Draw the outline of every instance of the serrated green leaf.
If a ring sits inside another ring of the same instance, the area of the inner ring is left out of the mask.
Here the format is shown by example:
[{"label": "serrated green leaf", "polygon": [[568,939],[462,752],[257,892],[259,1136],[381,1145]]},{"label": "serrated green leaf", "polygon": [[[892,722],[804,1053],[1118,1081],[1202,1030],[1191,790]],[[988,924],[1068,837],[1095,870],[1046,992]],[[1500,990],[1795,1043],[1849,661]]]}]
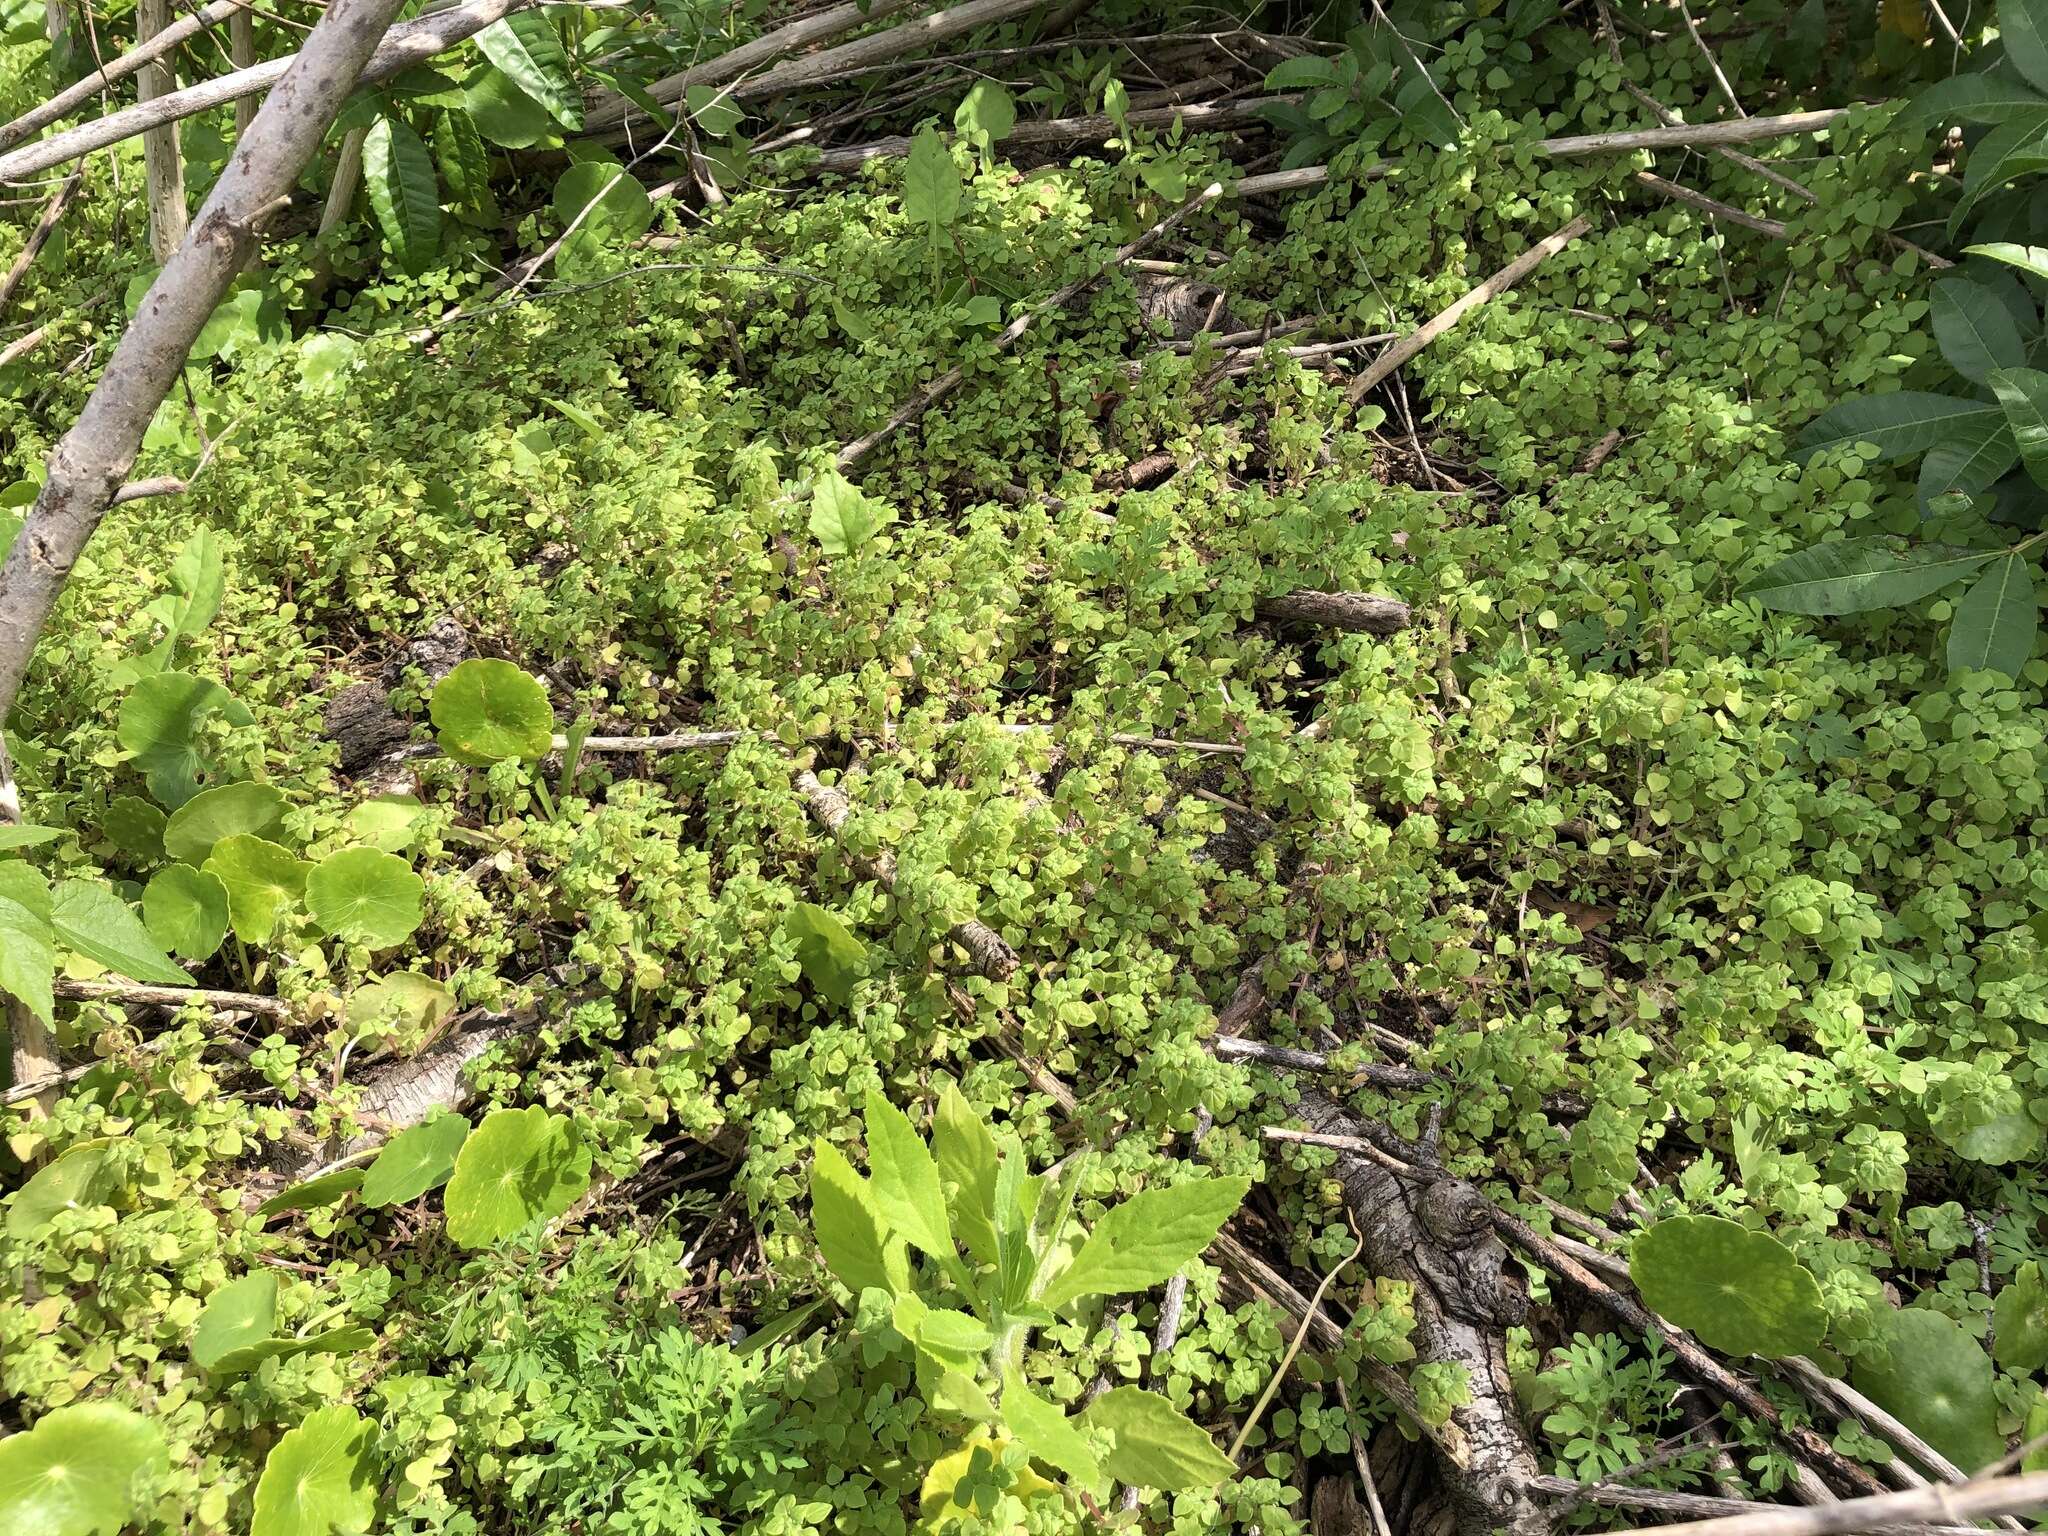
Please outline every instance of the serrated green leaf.
[{"label": "serrated green leaf", "polygon": [[1102,1393],[1084,1408],[1079,1418],[1087,1428],[1111,1431],[1115,1437],[1113,1450],[1101,1462],[1109,1477],[1133,1486],[1178,1491],[1209,1487],[1234,1475],[1237,1468],[1216,1446],[1210,1435],[1159,1394],[1131,1386],[1119,1386]]},{"label": "serrated green leaf", "polygon": [[995,1265],[999,1262],[998,1240],[993,1222],[999,1161],[997,1145],[986,1123],[955,1086],[949,1083],[940,1098],[933,1122],[932,1153],[947,1193],[947,1203],[952,1223],[971,1255],[980,1263]]},{"label": "serrated green leaf", "polygon": [[19,1000],[46,1025],[54,1022],[55,943],[49,920],[7,895],[0,895],[0,991]]},{"label": "serrated green leaf", "polygon": [[885,1263],[886,1230],[867,1181],[858,1174],[837,1149],[820,1139],[814,1144],[810,1186],[812,1228],[830,1273],[857,1296],[865,1289],[876,1288],[894,1293],[897,1289]]},{"label": "serrated green leaf", "polygon": [[279,1440],[269,1454],[255,1492],[251,1536],[347,1536],[367,1530],[375,1513],[378,1484],[374,1426],[348,1407],[338,1405],[317,1410]]},{"label": "serrated green leaf", "polygon": [[583,130],[583,101],[571,75],[570,62],[554,23],[543,10],[536,8],[517,12],[496,22],[477,34],[476,42],[485,57],[554,118],[564,128],[574,133]]},{"label": "serrated green leaf", "polygon": [[1716,1349],[1732,1354],[1778,1358],[1809,1353],[1819,1346],[1827,1326],[1827,1312],[1818,1283],[1787,1247],[1771,1236],[1716,1216],[1679,1216],[1660,1221],[1637,1236],[1630,1250],[1629,1273],[1646,1305]]},{"label": "serrated green leaf", "polygon": [[379,120],[365,137],[363,148],[364,181],[377,223],[400,266],[408,272],[422,272],[440,249],[441,212],[437,171],[426,145],[408,125],[387,117]]},{"label": "serrated green leaf", "polygon": [[910,1245],[945,1262],[957,1261],[937,1165],[907,1116],[871,1089],[866,1097],[865,1125],[869,1152],[870,1186],[875,1206],[888,1230],[904,1238]]},{"label": "serrated green leaf", "polygon": [[898,518],[894,508],[868,497],[836,471],[827,471],[817,480],[813,492],[809,529],[827,555],[842,556],[860,548]]},{"label": "serrated green leaf", "polygon": [[1251,1184],[1247,1178],[1203,1178],[1141,1192],[1111,1208],[1097,1223],[1067,1268],[1054,1278],[1041,1299],[1047,1307],[1057,1309],[1084,1295],[1140,1292],[1166,1280],[1200,1255],[1241,1203]]},{"label": "serrated green leaf", "polygon": [[1928,545],[1901,547],[1883,538],[1860,538],[1830,542],[1801,551],[1775,565],[1741,589],[1743,595],[1755,597],[1769,609],[1817,616],[1857,613],[1916,601],[1951,584],[1999,556],[1997,551],[1967,550]]},{"label": "serrated green leaf", "polygon": [[1006,1370],[1000,1407],[1003,1419],[1016,1438],[1034,1457],[1059,1470],[1080,1487],[1097,1494],[1104,1486],[1103,1470],[1082,1434],[1057,1406],[1036,1396],[1014,1370]]},{"label": "serrated green leaf", "polygon": [[2013,554],[1995,562],[1958,600],[1947,646],[1947,660],[1950,670],[1993,670],[2015,680],[2034,651],[2039,615],[2031,563],[2025,556]]}]

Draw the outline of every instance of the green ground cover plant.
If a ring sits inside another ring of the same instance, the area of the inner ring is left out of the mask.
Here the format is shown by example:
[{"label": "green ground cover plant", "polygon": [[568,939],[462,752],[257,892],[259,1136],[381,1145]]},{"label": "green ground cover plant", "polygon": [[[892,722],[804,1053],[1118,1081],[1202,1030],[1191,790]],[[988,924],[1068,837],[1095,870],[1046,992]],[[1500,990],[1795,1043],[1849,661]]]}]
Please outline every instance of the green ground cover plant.
[{"label": "green ground cover plant", "polygon": [[[1593,4],[986,6],[950,33],[923,7],[825,13],[664,1],[522,9],[353,95],[184,364],[64,592],[0,733],[0,979],[12,1051],[0,1147],[0,1528],[60,1536],[1234,1532],[1338,1532],[1345,1500],[1377,1501],[1392,1533],[1633,1529],[1684,1513],[2047,1464],[2048,660],[2038,629],[2048,6]],[[0,127],[0,413],[0,546],[29,550],[52,460],[158,280],[142,142],[18,173],[51,139]],[[116,3],[0,10],[0,118],[25,114],[134,44],[138,15]],[[173,130],[192,210],[253,132],[223,103]],[[1365,389],[1372,359],[1580,220],[1585,223]],[[256,57],[283,58],[321,15],[290,0],[254,19]],[[187,83],[230,67],[197,24],[171,58]],[[69,114],[90,126],[134,89],[120,74]]]}]

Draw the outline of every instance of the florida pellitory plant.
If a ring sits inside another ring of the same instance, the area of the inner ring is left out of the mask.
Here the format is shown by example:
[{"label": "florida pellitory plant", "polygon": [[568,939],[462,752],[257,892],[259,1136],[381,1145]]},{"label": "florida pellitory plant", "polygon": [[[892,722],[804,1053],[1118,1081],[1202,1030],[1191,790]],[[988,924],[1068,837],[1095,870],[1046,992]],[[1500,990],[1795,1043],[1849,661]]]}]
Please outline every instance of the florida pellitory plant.
[{"label": "florida pellitory plant", "polygon": [[831,1273],[858,1298],[860,1321],[892,1329],[914,1352],[919,1387],[930,1407],[961,1422],[959,1445],[932,1466],[922,1487],[926,1522],[935,1528],[972,1509],[987,1515],[999,1498],[1102,1497],[1111,1480],[1170,1491],[1214,1485],[1235,1470],[1204,1431],[1161,1395],[1125,1385],[1099,1394],[1076,1416],[1033,1392],[1022,1376],[1028,1334],[1088,1297],[1141,1292],[1167,1279],[1204,1250],[1246,1195],[1248,1179],[1202,1178],[1142,1192],[1112,1208],[1082,1237],[1073,1210],[1089,1155],[1077,1154],[1055,1173],[1031,1174],[1015,1136],[998,1137],[951,1086],[939,1101],[929,1147],[902,1112],[871,1092],[865,1118],[870,1176],[862,1177],[829,1143],[817,1143],[811,1179],[812,1216],[818,1244]]}]

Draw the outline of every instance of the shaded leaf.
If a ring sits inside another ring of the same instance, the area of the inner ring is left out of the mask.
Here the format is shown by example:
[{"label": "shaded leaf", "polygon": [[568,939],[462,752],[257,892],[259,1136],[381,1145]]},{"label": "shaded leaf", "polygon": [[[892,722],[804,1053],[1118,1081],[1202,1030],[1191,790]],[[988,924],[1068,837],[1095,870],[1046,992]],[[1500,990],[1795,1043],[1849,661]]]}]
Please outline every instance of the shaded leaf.
[{"label": "shaded leaf", "polygon": [[1711,1347],[1732,1354],[1778,1358],[1810,1352],[1819,1345],[1827,1327],[1827,1314],[1818,1282],[1785,1245],[1772,1236],[1717,1216],[1678,1216],[1658,1222],[1636,1237],[1629,1255],[1630,1276],[1648,1307],[1696,1334]]},{"label": "shaded leaf", "polygon": [[520,11],[496,22],[476,35],[480,51],[530,98],[541,105],[563,127],[575,133],[583,128],[583,99],[572,78],[568,56],[553,21],[539,8]]},{"label": "shaded leaf", "polygon": [[144,890],[142,901],[144,921],[152,937],[166,949],[192,962],[204,961],[217,952],[226,935],[229,921],[228,890],[214,874],[185,864],[173,864],[159,871]]},{"label": "shaded leaf", "polygon": [[2027,351],[2012,317],[2001,300],[1987,288],[1964,277],[1952,277],[1934,284],[1931,297],[1931,322],[1944,358],[1956,371],[1974,382],[1985,382],[1994,369],[2020,367]]},{"label": "shaded leaf", "polygon": [[1798,552],[1775,565],[1741,589],[1743,595],[1755,597],[1767,608],[1816,616],[1857,613],[1915,601],[1951,584],[1999,556],[1997,552],[1928,545],[1901,547],[1883,538],[1859,538],[1830,542]]},{"label": "shaded leaf", "polygon": [[1972,1337],[1950,1318],[1924,1308],[1881,1312],[1875,1347],[1866,1347],[1853,1361],[1853,1384],[1966,1471],[1974,1471],[2004,1456],[2006,1443],[1996,1428],[1997,1410],[1991,1361]]},{"label": "shaded leaf", "polygon": [[2039,615],[2030,560],[2015,553],[1993,563],[1958,601],[1947,645],[1947,660],[1950,670],[1981,669],[1997,671],[2016,681],[2034,649]]},{"label": "shaded leaf", "polygon": [[163,830],[163,847],[169,856],[195,866],[203,863],[220,839],[242,833],[271,839],[282,825],[286,797],[272,786],[243,782],[222,785],[199,792],[172,813]]},{"label": "shaded leaf", "polygon": [[1802,461],[1824,451],[1867,443],[1876,446],[1880,460],[1895,460],[1927,451],[1952,432],[1961,421],[1974,416],[1996,418],[1995,409],[1981,401],[1918,391],[1900,391],[1887,394],[1859,397],[1844,401],[1816,418],[1799,435],[1794,444],[1795,456]]},{"label": "shaded leaf", "polygon": [[407,1203],[444,1183],[451,1176],[461,1148],[470,1133],[470,1123],[459,1114],[441,1113],[400,1133],[385,1145],[368,1169],[361,1185],[362,1202],[369,1207],[383,1207]]}]

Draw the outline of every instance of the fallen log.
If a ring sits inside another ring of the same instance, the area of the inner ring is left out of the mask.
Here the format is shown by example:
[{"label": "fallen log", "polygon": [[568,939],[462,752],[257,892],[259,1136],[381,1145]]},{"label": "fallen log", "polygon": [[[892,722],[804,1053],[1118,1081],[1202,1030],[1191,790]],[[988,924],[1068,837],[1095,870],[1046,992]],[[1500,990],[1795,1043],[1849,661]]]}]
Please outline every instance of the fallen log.
[{"label": "fallen log", "polygon": [[[1507,1280],[1508,1250],[1492,1228],[1491,1205],[1477,1188],[1444,1172],[1424,1149],[1413,1149],[1405,1175],[1353,1151],[1339,1152],[1337,1172],[1347,1206],[1365,1239],[1366,1263],[1375,1275],[1411,1284],[1416,1322],[1411,1338],[1419,1363],[1456,1365],[1465,1372],[1469,1397],[1449,1418],[1463,1441],[1464,1458],[1443,1457],[1442,1470],[1462,1536],[1547,1536],[1551,1522],[1532,1486],[1543,1470],[1522,1426],[1508,1369],[1505,1330],[1526,1317],[1528,1296]],[[1296,1106],[1301,1118],[1320,1133],[1364,1139],[1364,1129],[1334,1101],[1311,1091]]]},{"label": "fallen log", "polygon": [[1391,635],[1409,627],[1412,613],[1407,604],[1395,599],[1369,594],[1301,589],[1278,596],[1256,600],[1255,611],[1260,618],[1284,622],[1299,622],[1355,633]]}]

